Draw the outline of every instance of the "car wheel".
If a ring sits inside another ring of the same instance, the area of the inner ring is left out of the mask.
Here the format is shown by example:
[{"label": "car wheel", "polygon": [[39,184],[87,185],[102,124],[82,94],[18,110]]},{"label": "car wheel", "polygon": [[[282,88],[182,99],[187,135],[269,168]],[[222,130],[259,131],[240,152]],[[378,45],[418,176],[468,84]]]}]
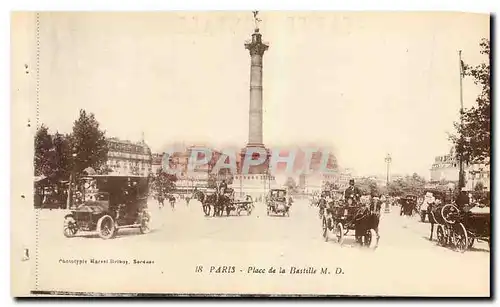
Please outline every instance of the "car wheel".
[{"label": "car wheel", "polygon": [[74,237],[78,230],[76,224],[76,222],[72,216],[67,216],[65,219],[64,223],[63,232],[64,236],[69,238],[70,237]]},{"label": "car wheel", "polygon": [[343,223],[338,223],[336,228],[337,242],[341,245],[343,244],[344,240],[344,228],[342,224]]},{"label": "car wheel", "polygon": [[150,232],[150,224],[151,218],[149,212],[145,211],[141,219],[141,223],[140,230],[142,234],[145,234]]},{"label": "car wheel", "polygon": [[371,230],[368,230],[366,235],[365,236],[365,243],[368,248],[372,249],[376,249],[378,245],[378,240],[379,240],[375,230],[373,229],[369,229]]},{"label": "car wheel", "polygon": [[103,239],[108,239],[112,238],[115,234],[115,225],[113,220],[111,216],[107,215],[104,215],[99,219],[97,223],[97,228],[96,226],[99,236]]},{"label": "car wheel", "polygon": [[329,239],[328,234],[327,222],[325,218],[323,218],[322,223],[323,236],[325,240],[325,242],[328,242]]}]

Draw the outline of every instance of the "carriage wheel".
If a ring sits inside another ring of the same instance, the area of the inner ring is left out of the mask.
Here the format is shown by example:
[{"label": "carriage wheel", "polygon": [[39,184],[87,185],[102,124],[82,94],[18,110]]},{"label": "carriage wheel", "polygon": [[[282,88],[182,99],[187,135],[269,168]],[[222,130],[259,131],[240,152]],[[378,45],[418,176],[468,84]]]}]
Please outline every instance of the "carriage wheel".
[{"label": "carriage wheel", "polygon": [[475,238],[473,237],[468,237],[468,243],[467,248],[470,249],[473,247],[475,240]]},{"label": "carriage wheel", "polygon": [[342,245],[344,241],[344,225],[343,227],[342,223],[338,223],[336,229],[337,240],[340,245]]},{"label": "carriage wheel", "polygon": [[202,205],[203,213],[204,211],[205,216],[209,216],[210,212],[210,207],[206,205]]},{"label": "carriage wheel", "polygon": [[113,219],[108,215],[104,215],[99,219],[97,223],[97,228],[96,226],[99,236],[103,239],[108,239],[112,238],[115,234],[115,225]]},{"label": "carriage wheel", "polygon": [[466,251],[467,250],[468,242],[468,237],[467,232],[463,224],[459,223],[456,227],[453,232],[453,242],[456,249],[458,251],[462,253]]},{"label": "carriage wheel", "polygon": [[450,215],[452,211],[458,211],[458,209],[456,206],[449,204],[445,205],[441,208],[441,215],[444,221],[449,224],[454,224],[456,220],[452,220],[449,216]]},{"label": "carriage wheel", "polygon": [[149,213],[150,212],[144,211],[140,223],[141,221],[140,232],[143,234],[149,233],[151,231],[149,225],[150,225],[151,217]]},{"label": "carriage wheel", "polygon": [[72,216],[69,216],[65,218],[63,230],[64,236],[69,238],[70,237],[74,237],[78,230],[76,222]]},{"label": "carriage wheel", "polygon": [[438,225],[437,228],[436,233],[437,237],[437,241],[438,245],[443,246],[447,245],[446,244],[446,240],[445,236],[444,227],[442,225]]},{"label": "carriage wheel", "polygon": [[322,231],[323,231],[322,233],[323,237],[325,240],[325,242],[328,242],[328,233],[327,222],[325,218],[323,218],[322,223]]},{"label": "carriage wheel", "polygon": [[378,245],[378,241],[379,241],[376,231],[374,229],[370,229],[366,232],[365,237],[365,246],[366,246],[371,249],[376,249]]}]

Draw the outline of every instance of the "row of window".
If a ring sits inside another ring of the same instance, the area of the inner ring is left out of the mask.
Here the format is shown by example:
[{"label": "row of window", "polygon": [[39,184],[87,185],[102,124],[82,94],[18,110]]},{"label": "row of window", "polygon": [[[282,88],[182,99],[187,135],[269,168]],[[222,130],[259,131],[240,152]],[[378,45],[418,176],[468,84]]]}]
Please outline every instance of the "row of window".
[{"label": "row of window", "polygon": [[235,175],[234,180],[241,180],[239,179],[246,180],[260,180],[267,180],[267,179],[271,180],[275,180],[275,177],[273,176],[236,176]]},{"label": "row of window", "polygon": [[136,153],[149,154],[149,151],[147,147],[139,145],[127,144],[112,142],[108,142],[108,147],[110,151],[114,151],[132,153]]},{"label": "row of window", "polygon": [[486,173],[482,173],[470,174],[469,172],[469,178],[474,179],[486,178],[490,178],[490,172],[484,172]]},{"label": "row of window", "polygon": [[151,165],[136,161],[126,161],[112,160],[108,160],[107,163],[108,166],[112,168],[121,168],[123,164],[124,169],[125,168],[130,168],[135,167],[139,168],[139,167],[143,170],[147,169],[151,169]]},{"label": "row of window", "polygon": [[458,164],[456,163],[452,163],[454,164],[434,164],[433,163],[432,168],[445,168],[454,167],[458,167]]},{"label": "row of window", "polygon": [[451,156],[447,155],[448,156],[440,156],[435,158],[435,161],[438,162],[446,162],[450,161],[455,160],[455,158]]}]

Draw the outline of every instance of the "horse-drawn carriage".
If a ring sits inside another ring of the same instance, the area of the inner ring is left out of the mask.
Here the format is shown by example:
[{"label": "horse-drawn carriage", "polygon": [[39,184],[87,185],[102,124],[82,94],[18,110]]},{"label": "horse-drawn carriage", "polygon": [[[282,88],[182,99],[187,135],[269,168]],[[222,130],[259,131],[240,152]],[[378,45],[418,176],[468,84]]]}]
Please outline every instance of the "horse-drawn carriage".
[{"label": "horse-drawn carriage", "polygon": [[287,198],[287,191],[284,189],[271,189],[268,194],[266,198],[267,212],[267,216],[272,214],[277,215],[289,216],[290,214],[289,207],[290,209],[291,203]]},{"label": "horse-drawn carriage", "polygon": [[95,175],[87,177],[90,182],[85,184],[87,190],[85,194],[85,200],[68,214],[65,217],[63,232],[66,237],[73,237],[80,231],[97,231],[99,236],[104,239],[109,239],[116,235],[118,230],[124,228],[139,228],[142,234],[149,232],[150,214],[147,209],[147,200],[149,189],[149,181],[147,177],[131,176],[117,176]]},{"label": "horse-drawn carriage", "polygon": [[343,245],[345,237],[351,229],[355,231],[356,240],[364,246],[374,249],[378,246],[379,237],[378,232],[379,216],[376,211],[376,209],[366,204],[355,203],[350,197],[346,203],[338,202],[333,202],[331,207],[327,209],[322,221],[323,237],[328,242],[330,233],[332,233],[336,236],[338,244]]},{"label": "horse-drawn carriage", "polygon": [[417,196],[413,194],[406,194],[405,196],[400,198],[399,203],[400,201],[401,208],[400,215],[405,216],[412,216],[417,210]]},{"label": "horse-drawn carriage", "polygon": [[216,189],[198,190],[193,193],[193,197],[202,203],[202,206],[205,216],[210,216],[213,211],[213,216],[222,216],[225,211],[228,217],[232,212],[236,212],[237,215],[241,215],[241,212],[245,211],[249,216],[254,208],[253,201],[248,195],[245,200],[235,200],[234,189],[230,188],[227,188],[222,191]]},{"label": "horse-drawn carriage", "polygon": [[432,240],[434,229],[434,224],[437,224],[436,233],[437,241],[440,246],[451,246],[460,252],[464,252],[472,247],[475,241],[486,241],[490,245],[491,228],[490,219],[490,212],[489,207],[479,208],[481,207],[474,207],[469,209],[465,208],[461,210],[454,204],[446,204],[433,207],[429,214],[429,219],[431,223],[431,229],[430,240]]},{"label": "horse-drawn carriage", "polygon": [[430,213],[433,209],[434,206],[440,206],[438,205],[451,202],[451,198],[447,197],[446,193],[440,190],[434,189],[425,189],[424,192],[424,196],[422,197],[422,201],[417,204],[417,208],[416,210],[419,214],[421,218],[421,222],[425,222],[427,215],[430,221]]},{"label": "horse-drawn carriage", "polygon": [[235,213],[239,216],[244,211],[245,211],[247,215],[251,215],[252,211],[253,211],[254,207],[253,201],[250,195],[248,195],[243,199],[237,199],[235,198],[235,194],[233,189],[229,189],[225,192],[230,194],[230,202],[226,204],[226,211],[228,216],[231,212],[237,212]]}]

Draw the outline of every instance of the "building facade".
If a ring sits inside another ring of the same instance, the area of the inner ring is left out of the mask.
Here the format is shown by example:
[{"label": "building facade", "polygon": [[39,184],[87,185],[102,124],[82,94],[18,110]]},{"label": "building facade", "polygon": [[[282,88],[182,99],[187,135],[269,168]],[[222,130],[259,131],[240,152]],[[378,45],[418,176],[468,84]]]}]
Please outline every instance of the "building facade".
[{"label": "building facade", "polygon": [[458,181],[459,177],[459,163],[455,157],[456,156],[452,153],[449,154],[435,157],[435,159],[430,170],[430,180],[434,182],[441,181]]},{"label": "building facade", "polygon": [[[431,182],[446,181],[457,182],[458,184],[460,169],[459,161],[455,158],[455,154],[452,150],[450,154],[436,157],[430,171],[431,175]],[[471,164],[469,165],[464,165],[465,186],[464,188],[468,191],[472,191],[476,189],[476,185],[480,183],[486,191],[490,191],[490,184],[491,180],[490,173],[490,169],[489,165],[481,164]]]},{"label": "building facade", "polygon": [[467,191],[473,191],[477,190],[478,184],[482,185],[484,191],[490,191],[490,185],[491,181],[490,174],[490,169],[489,165],[479,164],[473,164],[466,167],[465,172],[465,178],[466,180],[465,187]]},{"label": "building facade", "polygon": [[127,140],[121,140],[117,138],[111,138],[107,139],[108,145],[107,166],[110,171],[108,175],[129,175],[148,176],[152,169],[152,158],[151,151],[144,141],[138,142],[135,143]]}]

